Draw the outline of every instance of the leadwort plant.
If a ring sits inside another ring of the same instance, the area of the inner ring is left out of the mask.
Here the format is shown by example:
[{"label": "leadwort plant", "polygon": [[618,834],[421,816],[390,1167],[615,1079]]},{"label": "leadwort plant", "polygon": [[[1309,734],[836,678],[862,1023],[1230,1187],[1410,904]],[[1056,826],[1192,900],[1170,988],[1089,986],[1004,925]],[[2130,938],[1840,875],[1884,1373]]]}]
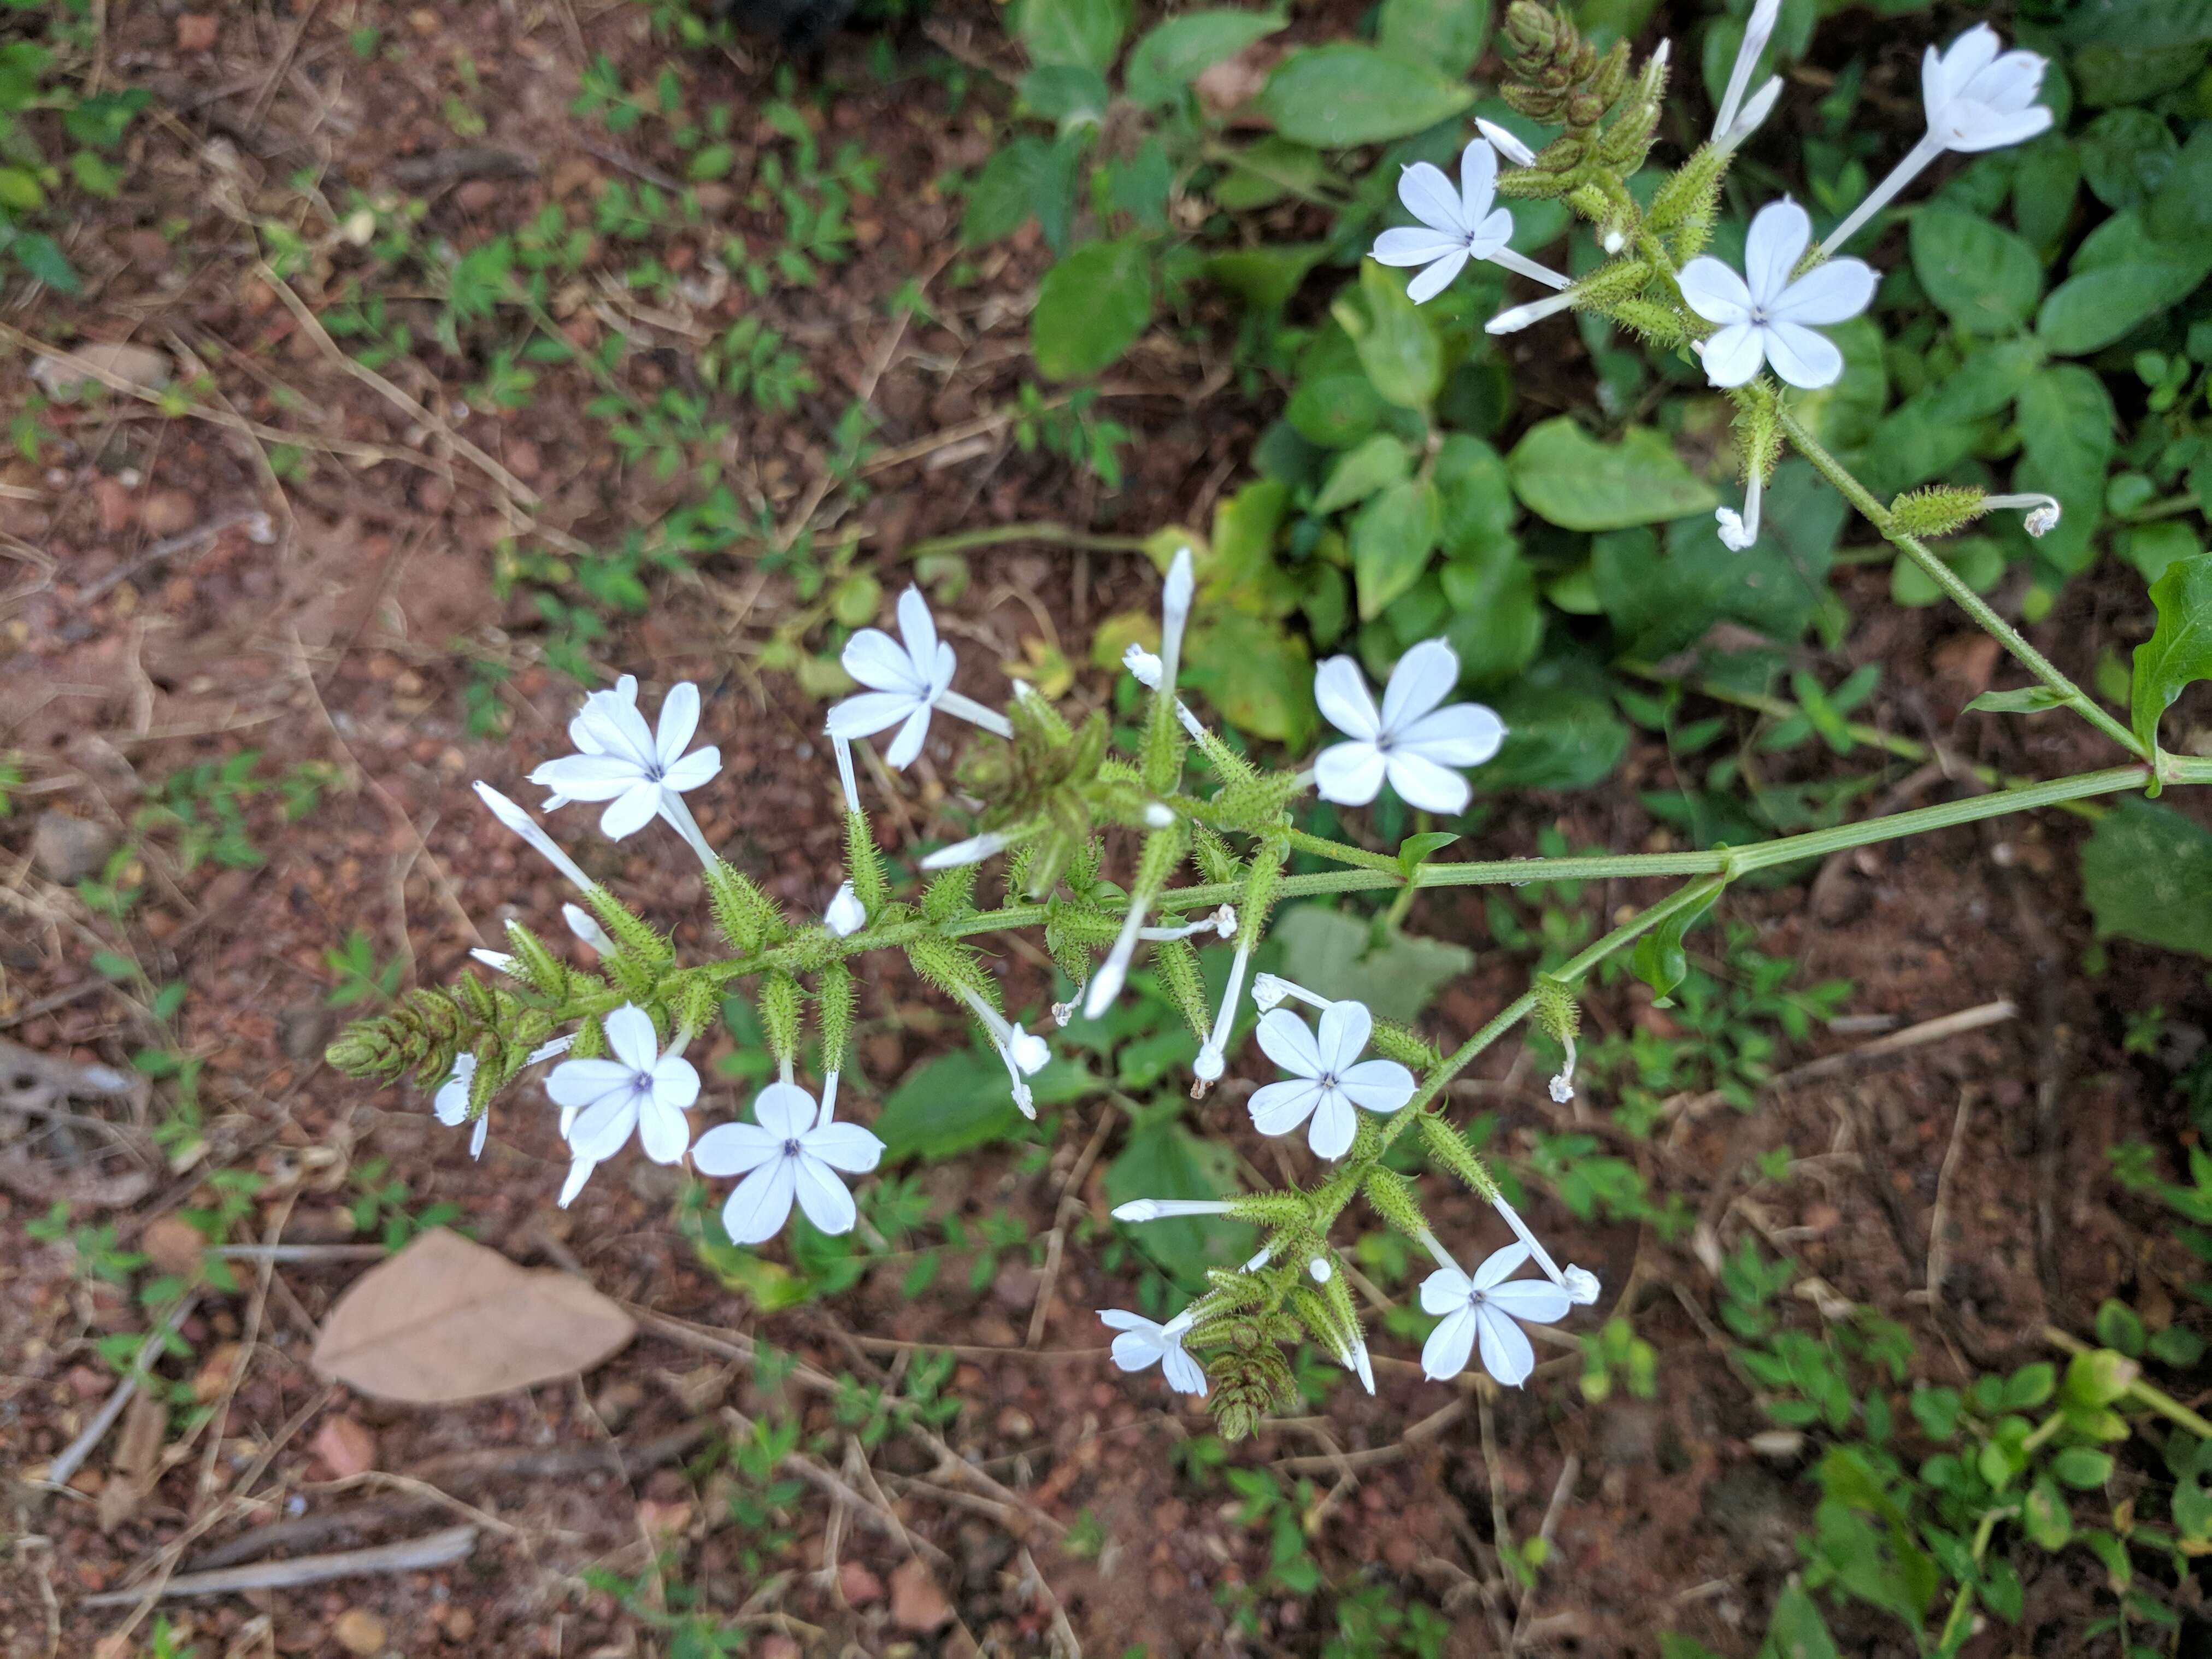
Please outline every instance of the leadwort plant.
[{"label": "leadwort plant", "polygon": [[[2155,743],[2160,716],[2187,683],[2212,674],[2212,555],[2180,562],[2154,588],[2160,629],[2136,656],[2132,726],[2113,719],[1977,596],[1925,544],[1990,511],[2026,507],[2039,534],[2056,505],[1941,485],[1881,503],[1820,446],[1792,409],[1791,391],[1832,383],[1841,358],[1818,331],[1863,308],[1875,284],[1869,267],[1831,256],[1865,212],[1815,247],[1802,210],[1778,201],[1754,218],[1741,275],[1705,253],[1733,153],[1775,104],[1779,83],[1748,88],[1779,0],[1760,0],[1710,139],[1640,205],[1626,184],[1650,151],[1668,68],[1665,47],[1633,70],[1625,44],[1601,57],[1553,11],[1518,0],[1506,17],[1516,108],[1565,130],[1539,153],[1488,125],[1466,151],[1459,189],[1425,163],[1407,170],[1400,193],[1422,227],[1385,233],[1376,259],[1421,270],[1408,289],[1416,302],[1443,290],[1472,258],[1493,258],[1559,291],[1492,320],[1503,333],[1569,307],[1600,313],[1662,347],[1696,354],[1735,402],[1747,501],[1721,521],[1731,545],[1758,538],[1759,486],[1790,444],[2039,682],[1979,702],[2002,713],[2071,708],[2130,755],[2127,764],[1808,834],[1710,851],[1437,863],[1419,836],[1394,858],[1298,830],[1291,809],[1306,794],[1357,807],[1389,787],[1418,810],[1455,815],[1505,732],[1491,709],[1452,702],[1460,664],[1440,640],[1407,651],[1377,703],[1350,658],[1320,665],[1315,700],[1343,737],[1305,766],[1266,768],[1236,750],[1176,695],[1196,572],[1191,548],[1176,550],[1165,575],[1160,650],[1125,659],[1151,698],[1135,757],[1115,754],[1103,711],[1073,719],[1021,683],[1001,712],[951,690],[957,663],[917,591],[898,600],[899,637],[867,628],[845,647],[845,667],[866,689],[830,712],[846,816],[846,878],[822,920],[792,918],[709,845],[683,799],[719,776],[716,751],[696,750],[696,690],[676,685],[649,728],[632,678],[591,696],[569,730],[576,752],[533,771],[551,807],[602,801],[601,830],[618,840],[665,821],[701,860],[721,958],[680,963],[672,940],[584,872],[525,810],[480,782],[486,805],[579,890],[565,925],[599,959],[596,972],[573,966],[520,921],[507,924],[507,951],[475,953],[493,975],[411,992],[335,1042],[330,1059],[348,1074],[434,1086],[440,1120],[482,1134],[491,1106],[532,1064],[562,1056],[546,1081],[573,1157],[562,1203],[635,1134],[648,1158],[739,1180],[723,1212],[733,1241],[771,1239],[796,1206],[825,1232],[849,1231],[856,1211],[844,1179],[874,1169],[883,1144],[833,1112],[855,1007],[854,963],[873,951],[902,951],[916,975],[969,1009],[1002,1060],[1023,1112],[1051,1044],[1009,1018],[976,940],[1035,928],[1079,994],[1052,1011],[1059,1025],[1108,1012],[1141,947],[1200,1042],[1193,1096],[1222,1077],[1254,952],[1276,904],[1294,896],[1563,879],[1678,878],[1682,884],[1547,974],[1449,1053],[1352,1000],[1328,1000],[1274,975],[1253,977],[1259,1046],[1286,1074],[1250,1097],[1261,1133],[1304,1133],[1316,1164],[1308,1183],[1213,1200],[1136,1200],[1115,1212],[1126,1223],[1218,1213],[1259,1227],[1263,1247],[1165,1323],[1107,1310],[1116,1363],[1203,1397],[1232,1437],[1297,1398],[1285,1345],[1310,1339],[1373,1388],[1364,1330],[1333,1236],[1358,1200],[1437,1261],[1420,1300],[1440,1320],[1422,1353],[1429,1376],[1455,1376],[1475,1355],[1498,1382],[1518,1386],[1534,1367],[1523,1323],[1553,1323],[1601,1297],[1595,1275],[1554,1261],[1443,1112],[1449,1082],[1524,1019],[1538,1022],[1566,1055],[1552,1093],[1571,1098],[1579,994],[1595,966],[1627,947],[1662,994],[1682,977],[1681,934],[1737,878],[1846,848],[2063,801],[2212,779],[2212,762],[2166,754]],[[981,832],[924,860],[933,877],[915,903],[895,900],[852,765],[852,744],[892,732],[885,759],[901,769],[919,756],[939,714],[978,728],[955,773]],[[1978,26],[1925,66],[1930,133],[1869,198],[1877,207],[1941,153],[2019,142],[2049,120],[2033,101],[2042,63]],[[751,981],[779,1078],[755,1100],[752,1120],[691,1133],[700,1080],[683,1054],[740,981]],[[1468,1271],[1431,1230],[1419,1184],[1384,1161],[1408,1133],[1430,1168],[1491,1203],[1515,1237]],[[1574,283],[1506,252],[1511,199],[1559,197],[1593,225],[1606,262]],[[1210,934],[1235,943],[1224,996],[1209,1002],[1193,940]],[[810,1023],[825,1070],[819,1098],[793,1080]],[[978,870],[1004,856],[1006,900],[992,909],[976,901]],[[1105,876],[1109,838],[1136,842],[1119,884]],[[1340,867],[1288,875],[1293,851]]]}]

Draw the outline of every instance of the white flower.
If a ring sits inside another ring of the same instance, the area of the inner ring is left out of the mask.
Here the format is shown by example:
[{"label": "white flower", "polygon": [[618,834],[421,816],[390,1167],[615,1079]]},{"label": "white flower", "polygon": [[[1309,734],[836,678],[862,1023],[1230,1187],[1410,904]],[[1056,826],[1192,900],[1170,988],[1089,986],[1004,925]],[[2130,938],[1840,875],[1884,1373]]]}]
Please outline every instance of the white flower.
[{"label": "white flower", "polygon": [[1050,1047],[1042,1037],[1026,1032],[1021,1023],[1010,1023],[979,994],[963,985],[954,988],[982,1024],[1011,1077],[1014,1102],[1026,1118],[1036,1118],[1036,1109],[1027,1078],[1042,1070],[1051,1059]]},{"label": "white flower", "polygon": [[1535,159],[1535,153],[1510,131],[1486,118],[1478,118],[1476,124],[1481,136],[1502,158],[1516,165],[1525,167],[1532,164]]},{"label": "white flower", "polygon": [[2052,112],[2036,103],[2047,64],[2039,55],[2022,49],[2006,52],[1996,32],[1984,22],[1965,32],[1941,53],[1931,45],[1923,57],[1923,97],[1929,130],[1823,243],[1828,252],[1840,246],[1946,150],[1971,153],[2013,145],[2040,134],[2052,124]]},{"label": "white flower", "polygon": [[880,1139],[856,1124],[833,1121],[835,1081],[834,1073],[825,1085],[825,1103],[818,1115],[815,1098],[798,1085],[782,1081],[767,1085],[754,1100],[754,1122],[724,1123],[703,1133],[693,1151],[693,1164],[704,1174],[715,1176],[745,1176],[723,1206],[722,1219],[732,1240],[741,1244],[757,1244],[773,1237],[785,1224],[794,1199],[809,1220],[825,1234],[850,1232],[858,1215],[854,1200],[837,1171],[862,1175],[876,1168],[884,1149]]},{"label": "white flower", "polygon": [[554,791],[548,810],[574,801],[608,802],[599,826],[611,839],[623,840],[662,814],[682,824],[668,809],[672,802],[688,822],[680,795],[714,781],[720,772],[719,750],[712,745],[684,753],[696,730],[701,701],[696,684],[682,681],[672,687],[661,706],[657,731],[647,726],[635,702],[636,682],[626,675],[615,692],[593,692],[569,726],[579,752],[540,764],[530,775],[530,781]]},{"label": "white flower", "polygon": [[830,709],[827,729],[833,738],[848,742],[896,726],[900,728],[885,757],[892,768],[902,769],[920,755],[933,709],[940,708],[1007,738],[1012,729],[1004,717],[949,689],[956,665],[951,647],[939,638],[929,608],[917,588],[909,587],[896,603],[900,640],[873,628],[860,629],[847,643],[841,659],[850,677],[872,690],[845,699]]},{"label": "white flower", "polygon": [[1204,1397],[1208,1390],[1204,1369],[1182,1348],[1182,1330],[1171,1324],[1164,1327],[1134,1313],[1116,1310],[1103,1310],[1097,1315],[1106,1325],[1120,1333],[1113,1340],[1111,1353],[1116,1365],[1126,1372],[1139,1372],[1158,1362],[1170,1387],[1177,1391]]},{"label": "white flower", "polygon": [[1528,1247],[1516,1243],[1495,1252],[1480,1265],[1471,1278],[1455,1267],[1443,1267],[1423,1280],[1419,1297],[1425,1310],[1443,1318],[1423,1347],[1424,1374],[1434,1380],[1447,1380],[1465,1370],[1479,1338],[1483,1367],[1503,1386],[1522,1385],[1535,1366],[1532,1346],[1516,1322],[1547,1325],[1565,1317],[1571,1304],[1567,1291],[1545,1280],[1510,1281],[1509,1277],[1529,1258]]},{"label": "white flower", "polygon": [[2037,136],[2051,125],[2052,112],[2036,103],[2047,65],[2043,57],[2025,49],[2002,52],[2001,39],[1986,22],[1966,31],[1940,54],[1932,45],[1924,52],[1923,69],[1923,105],[1931,137],[1939,137],[1947,149],[1973,152],[2008,146]]},{"label": "white flower", "polygon": [[1261,1018],[1257,1034],[1262,1051],[1292,1078],[1261,1087],[1250,1097],[1249,1110],[1255,1127],[1265,1135],[1287,1134],[1311,1118],[1308,1143],[1317,1156],[1332,1159],[1342,1157],[1353,1143],[1358,1107],[1379,1113],[1393,1113],[1405,1105],[1415,1090],[1413,1074],[1403,1065],[1386,1060],[1359,1060],[1372,1030],[1371,1014],[1360,1002],[1333,1002],[1321,1015],[1317,1036],[1297,1015],[1279,1007]]},{"label": "white flower", "polygon": [[1678,279],[1685,300],[1700,316],[1722,325],[1700,348],[1710,382],[1716,386],[1735,387],[1752,380],[1765,362],[1789,384],[1810,390],[1829,386],[1843,373],[1842,352],[1811,325],[1840,323],[1863,311],[1875,295],[1876,276],[1863,262],[1849,258],[1829,261],[1792,281],[1791,274],[1810,242],[1810,221],[1802,209],[1785,198],[1760,210],[1749,228],[1745,248],[1746,276],[1741,277],[1717,258],[1701,256],[1685,266]]},{"label": "white flower", "polygon": [[[433,1110],[440,1123],[456,1127],[468,1120],[471,1092],[478,1062],[471,1053],[457,1054],[453,1072],[436,1091],[433,1102]],[[526,1066],[566,1052],[574,1041],[572,1036],[562,1036],[538,1047],[525,1058]],[[489,1110],[477,1119],[471,1139],[470,1156],[479,1159],[488,1138]]]},{"label": "white flower", "polygon": [[1225,1069],[1225,1046],[1232,1031],[1243,983],[1255,941],[1255,930],[1247,929],[1237,943],[1220,1010],[1194,1064],[1194,1073],[1202,1085],[1218,1080]]},{"label": "white flower", "polygon": [[1441,639],[1417,644],[1402,656],[1390,675],[1379,714],[1358,665],[1347,656],[1331,657],[1316,672],[1314,692],[1321,714],[1352,740],[1322,750],[1313,768],[1316,791],[1322,799],[1341,805],[1367,805],[1378,794],[1385,778],[1405,802],[1421,810],[1454,815],[1466,809],[1471,787],[1452,769],[1478,765],[1493,757],[1503,741],[1505,727],[1492,710],[1477,703],[1439,707],[1458,683],[1459,666],[1455,653]]},{"label": "white flower", "polygon": [[690,1126],[684,1114],[696,1102],[701,1087],[697,1072],[681,1054],[681,1039],[664,1054],[651,1018],[643,1010],[628,1003],[606,1016],[604,1024],[611,1058],[570,1059],[554,1069],[545,1085],[554,1103],[575,1114],[566,1132],[574,1158],[594,1164],[615,1155],[635,1132],[647,1156],[666,1165],[680,1161],[690,1143]]},{"label": "white flower", "polygon": [[1471,258],[1490,260],[1561,289],[1570,280],[1522,258],[1506,246],[1514,228],[1510,210],[1494,207],[1498,155],[1485,137],[1468,143],[1462,156],[1461,185],[1455,191],[1447,176],[1432,164],[1419,161],[1403,169],[1399,184],[1400,200],[1423,227],[1385,229],[1372,248],[1373,258],[1387,266],[1425,266],[1408,283],[1407,296],[1418,304],[1434,297],[1452,282]]},{"label": "white flower", "polygon": [[833,935],[841,939],[849,937],[866,926],[867,918],[852,882],[847,881],[841,884],[824,913],[824,921]]}]

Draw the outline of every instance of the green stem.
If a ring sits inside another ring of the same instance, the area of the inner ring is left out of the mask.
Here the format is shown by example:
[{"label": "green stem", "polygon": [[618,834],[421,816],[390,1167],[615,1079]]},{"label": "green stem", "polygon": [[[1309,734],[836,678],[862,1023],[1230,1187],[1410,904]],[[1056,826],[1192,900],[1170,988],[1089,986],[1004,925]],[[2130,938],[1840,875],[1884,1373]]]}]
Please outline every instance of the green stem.
[{"label": "green stem", "polygon": [[1403,869],[1396,858],[1291,829],[1288,833],[1288,846],[1291,850],[1310,853],[1345,865],[1399,875]]},{"label": "green stem", "polygon": [[[2212,1422],[2139,1377],[2130,1384],[2124,1397],[2130,1399],[2206,1440],[2212,1440]],[[2069,1353],[2078,1355],[2095,1352],[2091,1346],[2059,1328],[2047,1325],[2043,1332],[2047,1341]]]},{"label": "green stem", "polygon": [[1142,551],[1148,543],[1145,538],[1085,532],[1051,521],[1035,521],[994,526],[923,539],[907,547],[902,556],[909,562],[934,554],[952,553],[1024,541],[1101,551]]},{"label": "green stem", "polygon": [[1844,467],[1786,407],[1778,404],[1778,419],[1791,441],[1814,466],[1889,541],[1912,559],[1932,580],[2033,674],[2063,696],[2066,702],[2130,753],[2148,758],[2144,744],[2044,656],[1917,538],[1897,530],[1888,509]]}]

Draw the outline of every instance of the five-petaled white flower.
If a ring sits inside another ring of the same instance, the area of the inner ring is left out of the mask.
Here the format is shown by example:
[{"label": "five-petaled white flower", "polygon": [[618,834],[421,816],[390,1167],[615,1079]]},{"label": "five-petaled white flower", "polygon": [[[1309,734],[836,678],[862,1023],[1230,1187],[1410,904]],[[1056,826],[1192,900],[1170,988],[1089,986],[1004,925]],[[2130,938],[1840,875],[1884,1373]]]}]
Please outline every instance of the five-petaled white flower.
[{"label": "five-petaled white flower", "polygon": [[847,698],[830,709],[827,728],[833,738],[848,741],[897,726],[900,729],[884,757],[894,769],[903,769],[920,755],[933,710],[942,708],[1006,738],[1012,734],[1006,718],[950,690],[956,663],[951,646],[939,639],[928,607],[917,588],[908,587],[897,602],[900,640],[873,628],[859,630],[847,643],[841,659],[848,675],[871,690]]},{"label": "five-petaled white flower", "polygon": [[710,1176],[744,1176],[722,1209],[723,1224],[732,1240],[743,1245],[763,1243],[781,1231],[795,1200],[811,1224],[826,1234],[844,1234],[855,1225],[857,1206],[837,1171],[862,1175],[876,1168],[884,1148],[879,1139],[857,1124],[829,1121],[834,1104],[834,1081],[824,1089],[831,1103],[817,1115],[817,1102],[803,1087],[779,1081],[765,1087],[754,1101],[754,1121],[721,1124],[702,1134],[693,1152],[695,1167]]},{"label": "five-petaled white flower", "polygon": [[1765,362],[1783,380],[1802,388],[1816,389],[1832,384],[1843,373],[1840,350],[1811,325],[1838,324],[1862,313],[1875,295],[1876,276],[1866,264],[1854,258],[1832,259],[1792,281],[1791,274],[1810,243],[1810,221],[1802,207],[1786,198],[1765,206],[1753,219],[1745,245],[1746,274],[1741,277],[1716,258],[1700,257],[1686,264],[1678,279],[1684,299],[1698,315],[1722,325],[1700,348],[1711,384],[1734,388],[1752,380]]},{"label": "five-petaled white flower", "polygon": [[1315,762],[1315,783],[1321,798],[1340,805],[1364,805],[1375,799],[1385,779],[1407,804],[1422,810],[1452,815],[1465,810],[1472,793],[1468,783],[1453,769],[1480,764],[1497,753],[1506,731],[1493,710],[1474,702],[1438,707],[1458,683],[1459,665],[1455,653],[1440,639],[1419,643],[1403,655],[1391,673],[1379,714],[1358,665],[1347,656],[1331,657],[1316,672],[1314,696],[1322,715],[1352,740],[1324,750]]},{"label": "five-petaled white flower", "polygon": [[1544,1279],[1509,1280],[1530,1255],[1528,1246],[1517,1243],[1498,1250],[1481,1263],[1471,1277],[1455,1267],[1441,1268],[1423,1281],[1419,1296],[1424,1310],[1443,1318],[1423,1347],[1424,1374],[1434,1380],[1445,1380],[1464,1370],[1479,1338],[1483,1367],[1502,1385],[1517,1387],[1525,1382],[1534,1368],[1534,1349],[1517,1322],[1547,1325],[1565,1317],[1572,1304],[1568,1291]]},{"label": "five-petaled white flower", "polygon": [[679,796],[713,781],[720,771],[719,750],[710,745],[684,754],[699,723],[700,697],[696,684],[681,681],[671,688],[660,708],[657,732],[647,726],[635,702],[637,684],[634,677],[623,676],[614,690],[592,692],[568,728],[579,752],[542,763],[530,775],[531,781],[554,791],[545,805],[550,809],[574,801],[610,802],[600,820],[601,830],[611,839],[624,839],[661,814],[684,823],[690,820]]},{"label": "five-petaled white flower", "polygon": [[1462,158],[1461,185],[1455,191],[1443,171],[1425,161],[1403,168],[1397,189],[1401,204],[1424,227],[1386,229],[1376,242],[1372,255],[1383,265],[1425,267],[1408,283],[1407,296],[1417,303],[1425,302],[1445,289],[1471,258],[1487,259],[1506,244],[1515,228],[1510,210],[1493,207],[1498,156],[1486,139],[1479,137],[1467,144]]},{"label": "five-petaled white flower", "polygon": [[1172,1322],[1163,1326],[1133,1312],[1102,1309],[1097,1315],[1106,1325],[1120,1333],[1112,1342],[1111,1353],[1115,1364],[1125,1372],[1136,1373],[1160,1363],[1166,1380],[1174,1390],[1204,1397],[1209,1390],[1204,1368],[1182,1346],[1183,1329]]},{"label": "five-petaled white flower", "polygon": [[1415,1079],[1406,1066],[1387,1060],[1359,1060],[1373,1027],[1370,1010],[1356,1000],[1331,1003],[1321,1014],[1317,1036],[1290,1010],[1277,1007],[1260,1020],[1257,1035],[1263,1051],[1292,1078],[1261,1087],[1249,1098],[1253,1123],[1263,1134],[1278,1135],[1291,1132],[1311,1118],[1309,1143],[1316,1155],[1332,1159],[1341,1158],[1352,1144],[1357,1126],[1357,1107],[1379,1113],[1393,1113],[1405,1105],[1414,1091]]},{"label": "five-petaled white flower", "polygon": [[1930,134],[1951,151],[1972,152],[2008,146],[2037,136],[2051,125],[2052,111],[2036,103],[2047,64],[2039,54],[2022,49],[2002,52],[2001,39],[1986,22],[1962,33],[1943,52],[1929,46],[1923,55],[1923,103]]},{"label": "five-petaled white flower", "polygon": [[645,1153],[656,1163],[674,1164],[682,1158],[690,1143],[690,1124],[684,1115],[696,1102],[701,1088],[698,1073],[681,1054],[681,1042],[663,1053],[651,1017],[636,1006],[626,1004],[605,1016],[604,1025],[611,1058],[568,1059],[555,1068],[546,1080],[547,1093],[558,1106],[574,1113],[566,1132],[575,1160],[594,1164],[615,1155],[635,1131]]}]

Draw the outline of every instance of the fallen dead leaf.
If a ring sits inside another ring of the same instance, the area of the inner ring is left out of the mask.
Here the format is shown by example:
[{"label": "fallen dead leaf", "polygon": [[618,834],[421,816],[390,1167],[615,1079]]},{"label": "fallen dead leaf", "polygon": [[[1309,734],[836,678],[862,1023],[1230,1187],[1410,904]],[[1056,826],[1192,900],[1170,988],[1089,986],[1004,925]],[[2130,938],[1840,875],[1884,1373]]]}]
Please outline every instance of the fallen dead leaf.
[{"label": "fallen dead leaf", "polygon": [[951,1621],[955,1613],[921,1558],[914,1555],[892,1571],[890,1581],[890,1620],[900,1629],[917,1633],[932,1632]]},{"label": "fallen dead leaf", "polygon": [[126,1409],[112,1459],[112,1478],[101,1488],[97,1499],[97,1520],[102,1533],[110,1533],[133,1516],[156,1475],[168,1425],[168,1409],[154,1392],[143,1389],[133,1395]]},{"label": "fallen dead leaf", "polygon": [[358,1475],[376,1468],[377,1440],[374,1431],[352,1417],[340,1416],[326,1420],[312,1443],[311,1449],[329,1469],[332,1478],[342,1480]]},{"label": "fallen dead leaf", "polygon": [[325,1325],[311,1359],[318,1372],[375,1399],[433,1405],[472,1400],[576,1374],[603,1361],[631,1340],[635,1326],[618,1305],[577,1278],[556,1270],[525,1270],[495,1251],[441,1228],[421,1234],[395,1256],[363,1273],[342,1296]]},{"label": "fallen dead leaf", "polygon": [[[160,392],[173,379],[173,364],[167,352],[125,343],[92,342],[70,348],[70,355],[83,363],[147,392]],[[56,357],[41,356],[30,366],[29,373],[49,393],[86,385],[90,378],[77,367]]]}]

